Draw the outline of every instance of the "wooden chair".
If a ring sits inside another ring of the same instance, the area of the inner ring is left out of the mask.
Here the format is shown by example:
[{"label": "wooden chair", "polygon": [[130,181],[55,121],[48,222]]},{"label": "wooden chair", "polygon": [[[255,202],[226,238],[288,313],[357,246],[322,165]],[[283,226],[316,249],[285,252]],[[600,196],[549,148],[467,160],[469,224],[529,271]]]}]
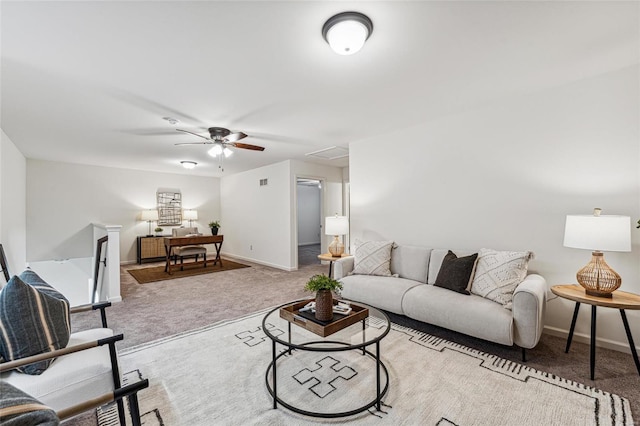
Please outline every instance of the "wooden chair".
[{"label": "wooden chair", "polygon": [[[206,255],[207,251],[205,247],[201,245],[191,245],[193,246],[174,247],[173,249],[172,256],[174,260],[174,264],[176,264],[179,257],[182,271],[184,266],[183,261],[185,257],[195,257],[195,261],[197,262],[201,254],[203,257],[205,269],[206,267],[207,259]],[[172,237],[182,237],[184,236],[198,234],[198,227],[189,227],[187,228],[174,228],[172,231]]]}]

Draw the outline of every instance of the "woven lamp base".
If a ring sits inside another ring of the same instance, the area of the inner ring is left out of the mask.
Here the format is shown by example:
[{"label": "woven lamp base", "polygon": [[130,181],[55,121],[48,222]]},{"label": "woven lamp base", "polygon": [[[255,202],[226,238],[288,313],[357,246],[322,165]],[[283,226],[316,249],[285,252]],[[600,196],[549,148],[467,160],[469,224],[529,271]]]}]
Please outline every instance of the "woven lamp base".
[{"label": "woven lamp base", "polygon": [[621,277],[605,262],[603,253],[598,251],[593,251],[591,260],[588,264],[578,271],[576,276],[579,284],[584,287],[587,295],[612,298],[612,293],[621,286]]}]

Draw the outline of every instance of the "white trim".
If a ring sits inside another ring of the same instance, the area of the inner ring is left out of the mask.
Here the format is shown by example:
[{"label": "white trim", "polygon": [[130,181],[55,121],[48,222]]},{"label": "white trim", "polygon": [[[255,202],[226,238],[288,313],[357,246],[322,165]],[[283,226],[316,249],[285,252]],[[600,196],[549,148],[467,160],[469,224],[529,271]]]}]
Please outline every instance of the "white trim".
[{"label": "white trim", "polygon": [[237,260],[241,260],[252,262],[260,265],[267,266],[286,271],[290,272],[298,270],[296,268],[290,268],[285,266],[273,264],[271,263],[258,260],[251,258],[230,254],[225,252],[223,257]]},{"label": "white trim", "polygon": [[[596,346],[614,350],[632,355],[631,354],[628,341],[622,342],[596,337]],[[569,332],[570,331],[550,326],[545,326],[543,330],[544,334],[560,337],[567,339]],[[582,333],[578,333],[574,332],[573,341],[576,341],[590,345],[590,336]],[[636,346],[636,351],[640,353],[640,347]],[[621,329],[623,326],[621,323],[620,325]]]}]

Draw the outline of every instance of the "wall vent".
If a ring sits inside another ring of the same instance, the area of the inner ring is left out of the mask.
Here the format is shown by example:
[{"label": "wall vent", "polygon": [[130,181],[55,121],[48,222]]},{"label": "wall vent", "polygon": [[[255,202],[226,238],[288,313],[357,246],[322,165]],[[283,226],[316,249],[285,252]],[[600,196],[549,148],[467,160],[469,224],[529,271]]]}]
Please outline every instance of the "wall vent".
[{"label": "wall vent", "polygon": [[266,178],[264,179],[260,179],[260,186],[267,186],[268,184],[268,179]]}]

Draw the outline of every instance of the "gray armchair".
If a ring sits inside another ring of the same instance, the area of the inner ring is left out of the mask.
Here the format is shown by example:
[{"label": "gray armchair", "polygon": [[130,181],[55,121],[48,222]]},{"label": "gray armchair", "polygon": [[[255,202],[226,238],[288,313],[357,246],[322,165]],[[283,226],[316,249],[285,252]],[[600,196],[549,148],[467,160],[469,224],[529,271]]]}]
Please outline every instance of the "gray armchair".
[{"label": "gray armchair", "polygon": [[[195,261],[198,262],[199,256],[203,255],[204,265],[206,269],[207,258],[206,255],[207,251],[205,247],[201,245],[190,245],[192,246],[174,247],[171,255],[174,260],[174,264],[177,264],[178,257],[180,260],[181,268],[179,269],[183,270],[183,261],[185,257],[195,257]],[[198,234],[198,227],[188,227],[186,228],[174,228],[172,231],[172,237],[182,237],[190,235]]]}]

